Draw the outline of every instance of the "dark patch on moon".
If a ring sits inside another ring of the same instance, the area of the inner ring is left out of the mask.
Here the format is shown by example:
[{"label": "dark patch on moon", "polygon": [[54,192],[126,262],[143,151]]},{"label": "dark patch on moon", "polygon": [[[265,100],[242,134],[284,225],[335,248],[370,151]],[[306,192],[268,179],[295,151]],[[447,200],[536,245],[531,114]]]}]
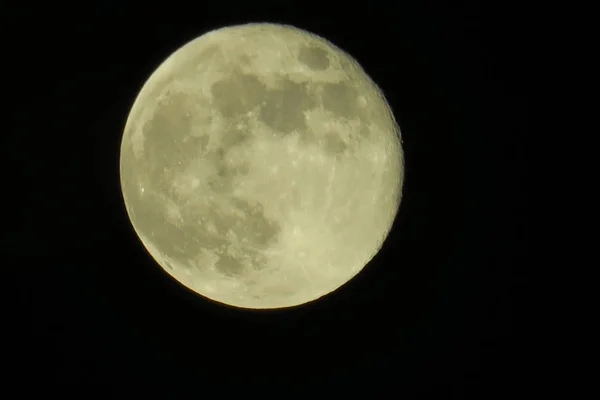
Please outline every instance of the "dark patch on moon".
[{"label": "dark patch on moon", "polygon": [[328,154],[333,155],[340,155],[345,153],[348,148],[348,146],[340,136],[335,132],[328,132],[322,139],[322,147],[324,151]]},{"label": "dark patch on moon", "polygon": [[[140,232],[153,232],[149,239],[169,259],[179,261],[181,266],[191,265],[189,260],[193,255],[189,249],[200,249],[213,252],[220,257],[215,266],[220,273],[228,276],[239,275],[247,268],[242,262],[243,258],[251,262],[252,268],[259,270],[266,267],[266,258],[261,252],[275,241],[281,230],[281,226],[277,222],[265,217],[263,206],[241,198],[231,197],[227,204],[215,204],[207,209],[192,211],[181,206],[182,224],[179,228],[167,222],[164,209],[165,205],[163,197],[148,193],[143,197],[132,198],[130,204],[136,212],[130,218]],[[240,256],[227,254],[226,250],[229,245],[237,246]],[[165,263],[165,269],[175,269],[171,263]],[[198,223],[199,219],[198,212],[202,213],[202,223]],[[231,234],[238,239],[233,241],[227,235]],[[201,269],[205,266],[197,266]]]},{"label": "dark patch on moon", "polygon": [[191,149],[194,149],[201,154],[205,152],[207,148],[210,138],[208,134],[200,136],[188,136],[183,139],[184,145],[185,146]]},{"label": "dark patch on moon", "polygon": [[190,103],[194,101],[192,97],[181,93],[174,93],[157,105],[154,115],[143,127],[143,133],[145,137],[144,144],[146,167],[152,180],[162,185],[168,182],[172,177],[172,171],[184,162],[195,157],[202,148],[204,139],[196,138],[189,136],[192,128],[192,121],[190,116],[186,115]]},{"label": "dark patch on moon", "polygon": [[223,132],[221,139],[221,146],[227,151],[233,147],[242,144],[250,139],[250,131],[245,124],[241,129],[235,127],[231,127]]},{"label": "dark patch on moon", "polygon": [[260,119],[278,134],[284,135],[296,130],[306,130],[306,124],[304,111],[315,106],[317,101],[308,93],[306,85],[297,83],[285,78],[282,83],[282,88],[274,90],[268,91],[261,109]]},{"label": "dark patch on moon", "polygon": [[239,229],[238,236],[246,239],[253,245],[262,247],[271,244],[282,228],[276,223],[266,218],[264,214],[264,209],[261,203],[256,203],[253,204],[246,200],[233,197],[232,202],[236,208],[243,212],[243,224],[240,224]]},{"label": "dark patch on moon", "polygon": [[218,148],[217,150],[206,155],[206,157],[210,160],[211,164],[215,166],[216,170],[214,174],[208,178],[208,186],[217,193],[222,194],[227,194],[233,192],[235,180],[238,176],[244,176],[248,174],[250,170],[250,162],[242,160],[237,160],[227,157],[227,153],[228,149],[222,148]]},{"label": "dark patch on moon", "polygon": [[369,137],[371,133],[369,128],[366,124],[362,123],[360,128],[359,132],[362,137]]},{"label": "dark patch on moon", "polygon": [[322,99],[323,105],[326,109],[332,112],[337,116],[348,118],[354,118],[359,116],[359,110],[356,102],[357,94],[353,88],[343,83],[324,83],[323,88]]},{"label": "dark patch on moon", "polygon": [[230,204],[225,207],[238,211],[240,215],[234,215],[215,209],[207,216],[213,223],[220,236],[224,236],[231,232],[241,242],[247,244],[247,247],[241,246],[242,257],[233,257],[225,253],[221,253],[219,249],[213,248],[221,258],[216,265],[217,270],[226,275],[233,275],[241,273],[244,269],[241,259],[246,258],[251,259],[253,267],[259,269],[266,266],[264,257],[259,251],[274,242],[282,228],[279,224],[266,218],[261,204],[253,204],[242,198],[232,197]]},{"label": "dark patch on moon", "polygon": [[224,177],[213,177],[208,180],[208,187],[215,193],[222,194],[226,194],[231,192],[234,188],[233,179]]},{"label": "dark patch on moon", "polygon": [[210,59],[214,57],[216,53],[220,51],[220,47],[217,45],[211,45],[207,47],[201,52],[200,53],[197,58],[203,63],[205,63]]},{"label": "dark patch on moon", "polygon": [[[281,82],[281,87],[274,89],[269,89],[255,76],[235,73],[220,81],[215,82],[210,89],[213,97],[213,104],[223,117],[230,120],[244,120],[245,114],[258,108],[260,112],[259,119],[277,134],[282,135],[288,134],[294,130],[305,130],[306,126],[304,111],[317,105],[316,99],[309,92],[305,83],[296,83],[283,76]],[[224,136],[225,146],[236,144],[245,139],[245,128],[240,132],[230,129]]]},{"label": "dark patch on moon", "polygon": [[214,153],[212,153],[210,158],[213,164],[216,166],[217,170],[216,175],[223,177],[229,176],[233,175],[227,157],[226,149],[222,148],[218,148]]},{"label": "dark patch on moon", "polygon": [[326,51],[320,48],[316,47],[302,47],[299,51],[297,59],[311,69],[317,71],[321,71],[326,70],[329,66],[330,62]]},{"label": "dark patch on moon", "polygon": [[259,106],[264,96],[266,89],[256,76],[236,73],[220,81],[215,82],[211,87],[212,99],[213,103],[225,118],[232,118],[246,113]]},{"label": "dark patch on moon", "polygon": [[239,63],[242,65],[246,66],[250,66],[252,63],[257,57],[255,54],[252,54],[244,53],[239,56]]},{"label": "dark patch on moon", "polygon": [[[165,256],[172,260],[185,260],[190,257],[184,249],[197,247],[197,236],[191,231],[187,224],[190,219],[183,208],[181,211],[184,225],[180,228],[166,221],[165,202],[163,197],[148,191],[142,197],[136,196],[130,198],[131,208],[135,210],[135,215],[131,215],[131,220],[135,225],[137,230],[145,234],[152,242]],[[152,231],[152,236],[147,233]],[[182,265],[186,264],[184,261]]]},{"label": "dark patch on moon", "polygon": [[213,152],[206,155],[210,160],[212,164],[216,166],[216,174],[210,178],[208,184],[211,189],[218,193],[225,194],[231,192],[234,188],[233,184],[236,177],[242,175],[248,175],[250,168],[249,162],[235,159],[227,154],[235,147],[242,146],[250,140],[250,131],[245,124],[241,129],[231,126],[223,132],[219,147]]},{"label": "dark patch on moon", "polygon": [[231,277],[240,275],[244,270],[244,266],[240,260],[224,252],[219,254],[219,258],[214,267],[222,274]]}]

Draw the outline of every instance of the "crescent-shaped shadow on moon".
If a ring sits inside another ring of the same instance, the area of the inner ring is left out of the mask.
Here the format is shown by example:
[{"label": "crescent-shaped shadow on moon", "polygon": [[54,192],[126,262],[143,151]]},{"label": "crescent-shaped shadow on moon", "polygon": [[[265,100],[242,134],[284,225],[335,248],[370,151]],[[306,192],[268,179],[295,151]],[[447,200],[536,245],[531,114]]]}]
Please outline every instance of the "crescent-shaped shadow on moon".
[{"label": "crescent-shaped shadow on moon", "polygon": [[184,286],[209,299],[240,308],[263,309],[289,307],[313,301],[339,288],[359,273],[379,250],[389,232],[400,203],[403,178],[403,157],[399,129],[380,89],[348,54],[320,37],[292,27],[272,24],[250,24],[224,28],[204,34],[176,51],[152,74],[138,95],[127,120],[122,142],[120,165],[122,191],[130,220],[144,246],[161,267]]}]

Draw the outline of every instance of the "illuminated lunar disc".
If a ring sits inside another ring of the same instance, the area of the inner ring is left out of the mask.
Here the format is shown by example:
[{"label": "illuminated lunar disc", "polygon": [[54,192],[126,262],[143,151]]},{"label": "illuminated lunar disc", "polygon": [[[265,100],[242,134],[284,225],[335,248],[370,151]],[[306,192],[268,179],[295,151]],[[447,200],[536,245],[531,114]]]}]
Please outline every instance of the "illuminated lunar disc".
[{"label": "illuminated lunar disc", "polygon": [[399,129],[381,92],[355,60],[334,45],[320,37],[292,27],[272,24],[252,24],[222,28],[205,34],[178,49],[161,64],[143,86],[129,114],[122,141],[120,165],[122,191],[130,220],[141,241],[160,266],[178,281],[204,297],[236,307],[261,309],[288,307],[312,301],[334,291],[359,273],[380,249],[390,229],[399,207],[403,177],[403,159]]}]

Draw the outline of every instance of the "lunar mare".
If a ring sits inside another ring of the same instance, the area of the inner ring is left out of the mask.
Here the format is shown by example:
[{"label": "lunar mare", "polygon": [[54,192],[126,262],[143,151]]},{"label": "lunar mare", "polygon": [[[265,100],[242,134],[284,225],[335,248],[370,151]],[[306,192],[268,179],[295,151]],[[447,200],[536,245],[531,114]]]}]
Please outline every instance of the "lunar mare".
[{"label": "lunar mare", "polygon": [[306,303],[334,291],[355,276],[377,253],[389,232],[400,203],[403,178],[403,157],[399,129],[381,91],[354,59],[325,39],[290,26],[270,24],[250,24],[223,28],[202,35],[171,54],[148,79],[135,100],[126,124],[121,147],[120,171],[123,196],[130,220],[142,243],[161,267],[185,286],[212,300],[241,308],[280,308]]}]

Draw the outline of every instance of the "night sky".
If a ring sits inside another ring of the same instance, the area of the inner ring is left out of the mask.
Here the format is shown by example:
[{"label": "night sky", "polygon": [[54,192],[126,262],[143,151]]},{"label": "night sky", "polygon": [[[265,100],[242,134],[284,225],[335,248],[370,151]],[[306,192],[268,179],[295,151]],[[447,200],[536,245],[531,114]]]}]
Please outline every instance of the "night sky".
[{"label": "night sky", "polygon": [[[324,3],[289,2],[278,6],[224,4],[208,7],[138,2],[81,2],[59,7],[15,6],[3,15],[5,79],[4,113],[9,122],[2,131],[3,197],[4,208],[2,254],[3,313],[5,380],[26,392],[56,393],[81,389],[81,399],[104,390],[110,399],[125,389],[141,396],[165,387],[167,398],[255,396],[285,398],[303,394],[316,398],[422,398],[429,395],[456,398],[503,398],[518,388],[528,387],[528,331],[522,303],[526,298],[524,263],[526,240],[523,140],[527,134],[527,32],[518,9],[486,9],[472,2],[452,7],[426,2],[367,2],[366,7],[348,2],[348,11],[306,11]],[[351,54],[382,89],[402,130],[406,167],[403,200],[393,228],[381,251],[356,279],[322,300],[290,310],[251,312],[228,307],[199,297],[170,278],[148,255],[129,222],[119,188],[119,146],[128,113],[144,81],[169,54],[198,35],[225,25],[259,21],[287,23],[323,36]]]}]

